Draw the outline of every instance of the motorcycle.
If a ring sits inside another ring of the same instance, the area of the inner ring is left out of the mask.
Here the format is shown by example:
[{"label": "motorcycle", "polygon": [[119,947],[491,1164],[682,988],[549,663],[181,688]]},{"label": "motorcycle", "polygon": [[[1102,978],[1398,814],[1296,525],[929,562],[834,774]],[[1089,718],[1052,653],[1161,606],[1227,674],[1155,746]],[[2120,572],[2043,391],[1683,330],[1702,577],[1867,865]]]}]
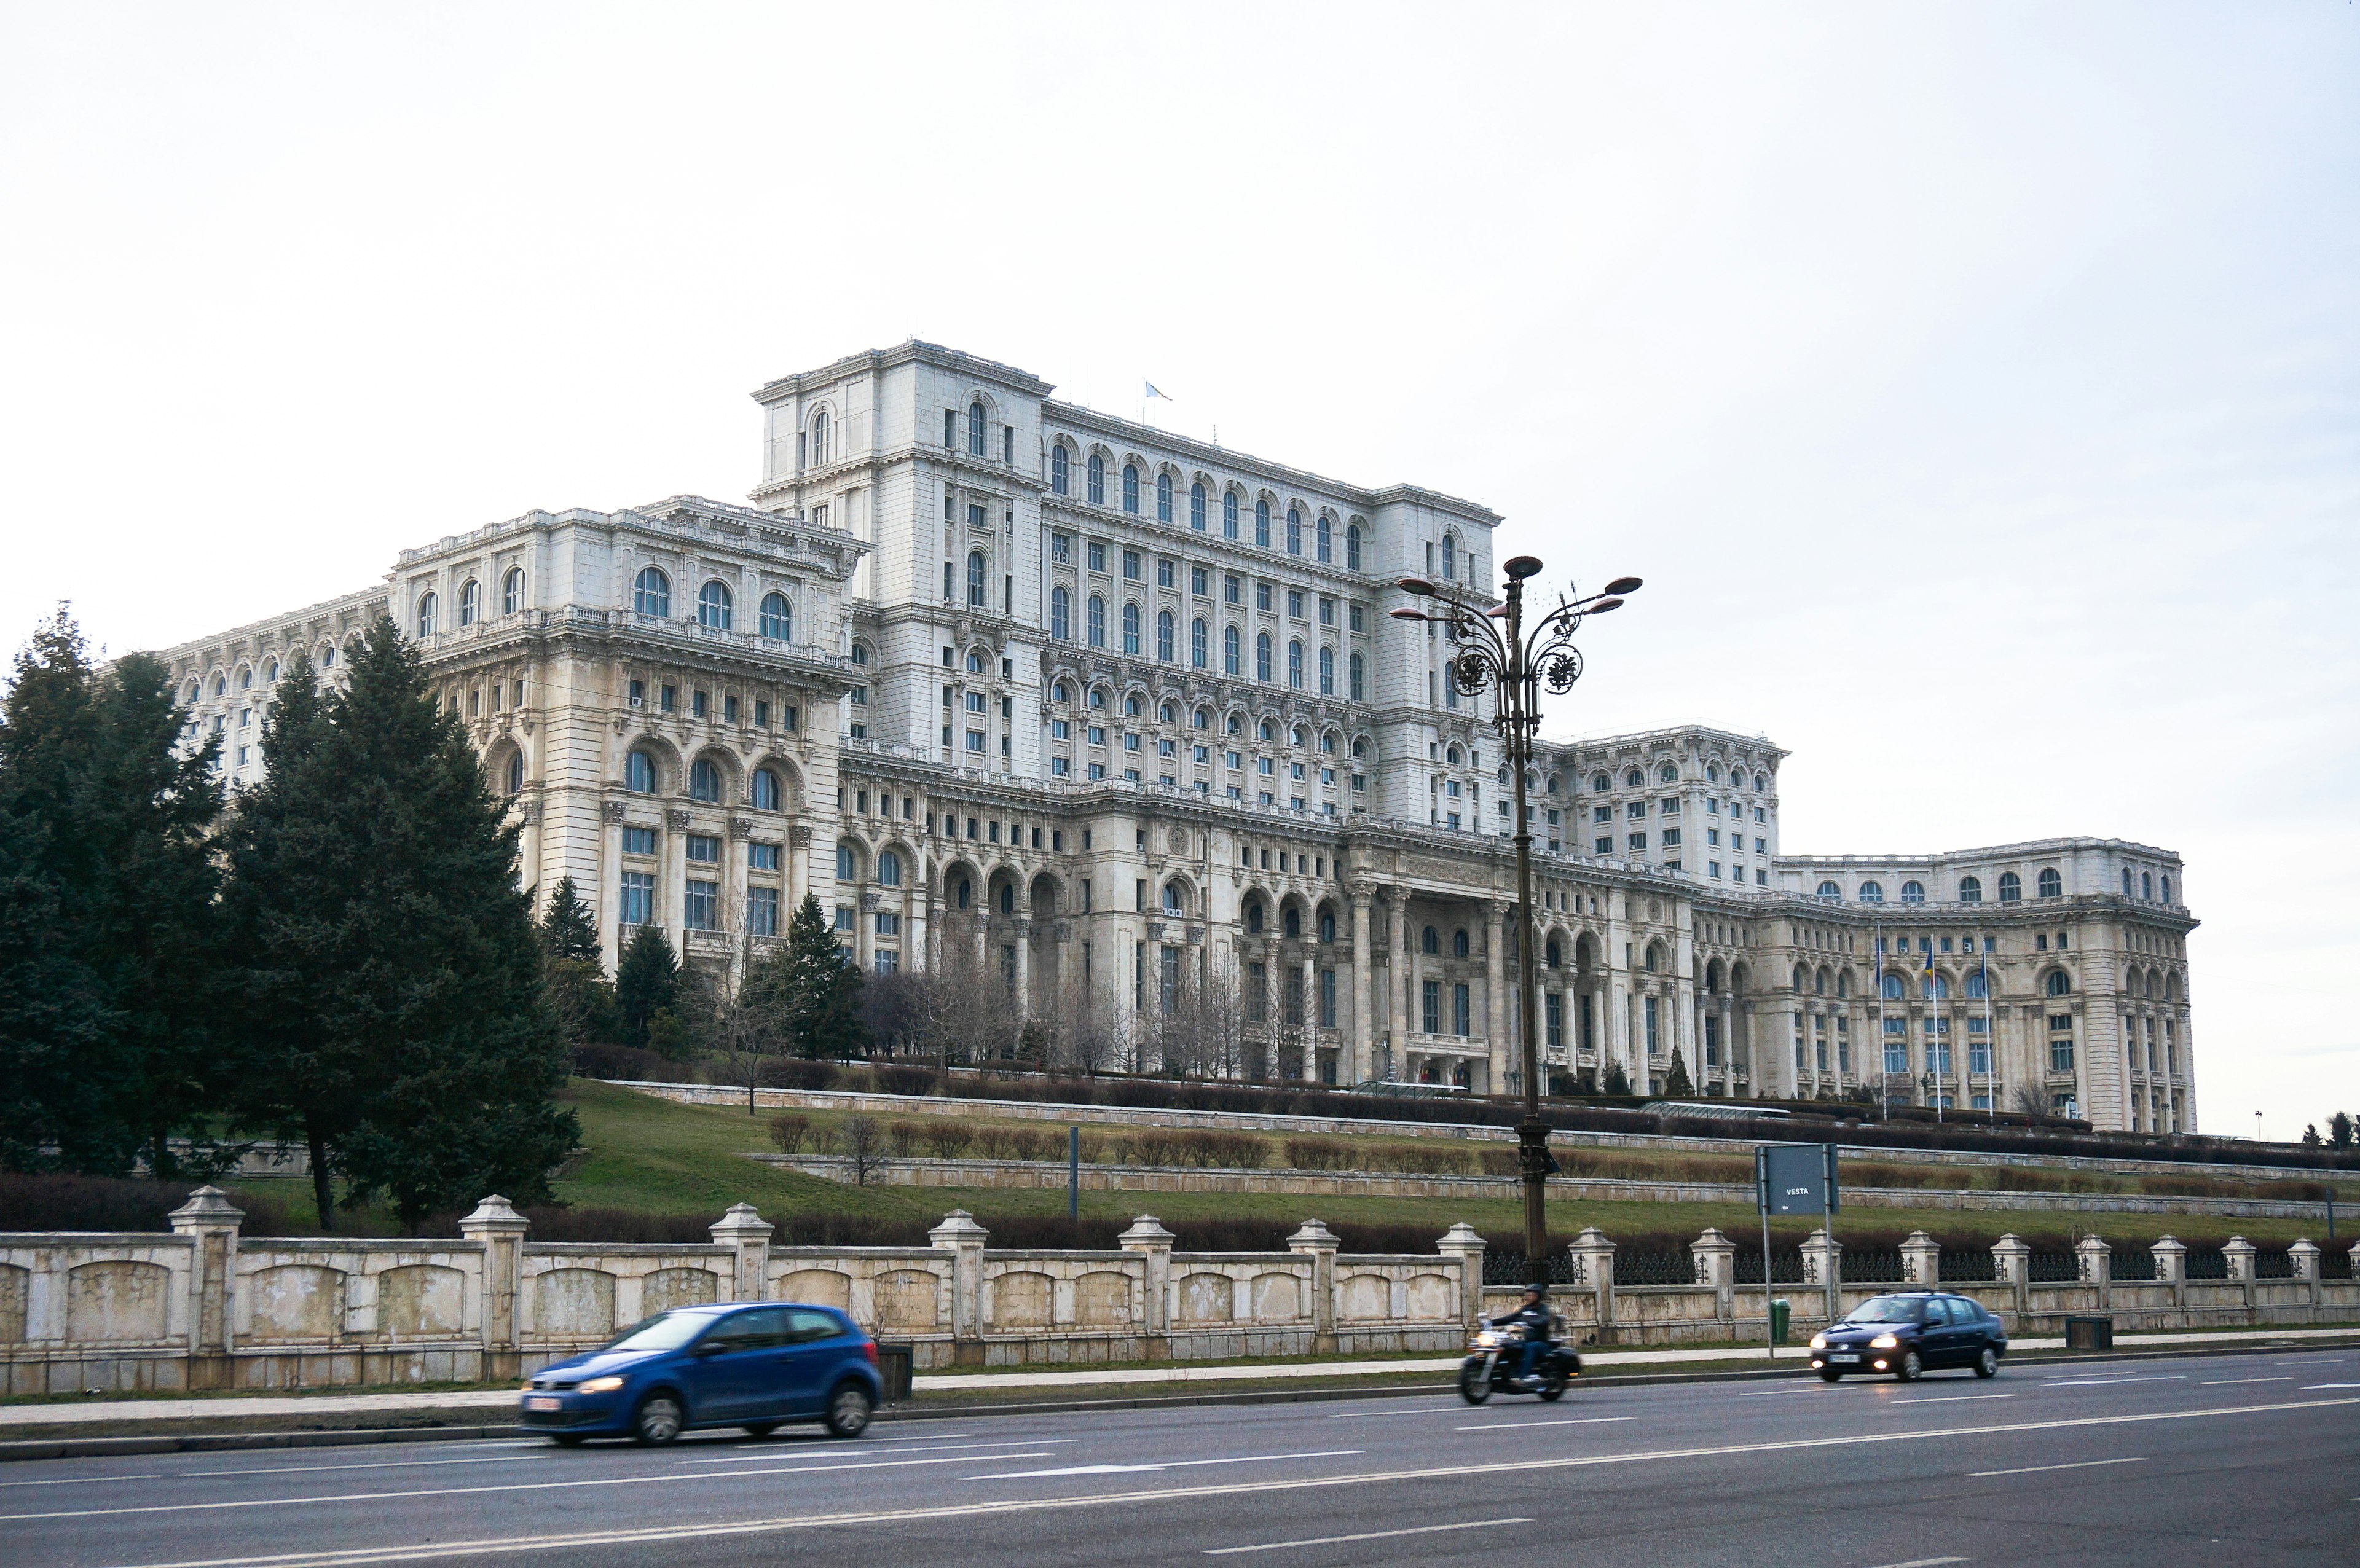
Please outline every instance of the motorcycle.
[{"label": "motorcycle", "polygon": [[1459,1388],[1463,1399],[1470,1404],[1482,1404],[1495,1393],[1533,1393],[1545,1401],[1557,1401],[1580,1372],[1580,1357],[1557,1337],[1539,1358],[1534,1372],[1538,1387],[1521,1389],[1515,1382],[1526,1331],[1520,1325],[1499,1327],[1484,1325],[1470,1336],[1468,1355],[1459,1371]]}]

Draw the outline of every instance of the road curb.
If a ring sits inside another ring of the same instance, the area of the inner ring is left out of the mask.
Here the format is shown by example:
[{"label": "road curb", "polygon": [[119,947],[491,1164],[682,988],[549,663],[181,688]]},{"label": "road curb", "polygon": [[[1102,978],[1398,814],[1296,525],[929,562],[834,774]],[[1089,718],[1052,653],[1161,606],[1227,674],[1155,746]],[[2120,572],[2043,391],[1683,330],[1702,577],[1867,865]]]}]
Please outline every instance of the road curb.
[{"label": "road curb", "polygon": [[[514,1423],[459,1423],[445,1425],[72,1437],[65,1436],[0,1442],[0,1462],[82,1457],[527,1438],[539,1432]],[[1020,1402],[983,1402],[932,1408],[891,1405],[876,1412],[878,1421],[901,1421],[1375,1399],[1453,1392],[1454,1382],[1371,1387],[1286,1388],[1187,1394],[1161,1394]],[[2348,1349],[2360,1345],[2360,1334],[2347,1340],[2122,1350],[2109,1353],[2048,1352],[2007,1357],[2008,1366],[2084,1366]],[[1756,1381],[1814,1376],[1808,1366],[1584,1376],[1581,1387],[1640,1387],[1668,1384]]]}]

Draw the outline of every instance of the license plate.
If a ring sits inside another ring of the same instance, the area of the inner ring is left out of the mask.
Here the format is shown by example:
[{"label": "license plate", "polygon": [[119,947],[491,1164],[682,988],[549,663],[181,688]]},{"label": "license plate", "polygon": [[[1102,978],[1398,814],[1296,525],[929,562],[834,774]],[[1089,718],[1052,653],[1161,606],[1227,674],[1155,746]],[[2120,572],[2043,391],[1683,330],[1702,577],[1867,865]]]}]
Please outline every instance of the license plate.
[{"label": "license plate", "polygon": [[1862,1358],[1858,1354],[1841,1353],[1829,1355],[1825,1359],[1831,1364],[1858,1364]]},{"label": "license plate", "polygon": [[563,1401],[557,1398],[538,1397],[525,1399],[524,1408],[530,1410],[543,1411],[555,1411],[563,1409]]}]

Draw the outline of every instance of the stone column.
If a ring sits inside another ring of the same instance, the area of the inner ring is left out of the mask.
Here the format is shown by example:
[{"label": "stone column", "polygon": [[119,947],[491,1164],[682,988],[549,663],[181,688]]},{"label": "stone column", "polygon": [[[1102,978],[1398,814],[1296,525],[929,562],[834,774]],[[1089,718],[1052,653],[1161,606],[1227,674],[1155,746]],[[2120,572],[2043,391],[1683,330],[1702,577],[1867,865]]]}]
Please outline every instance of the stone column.
[{"label": "stone column", "polygon": [[1030,949],[1034,928],[1031,919],[1019,915],[1014,924],[1015,969],[1014,975],[1016,1012],[1020,1023],[1030,1019]]},{"label": "stone column", "polygon": [[1940,1247],[1926,1232],[1919,1230],[1911,1233],[1901,1244],[1905,1280],[1926,1289],[1935,1289],[1940,1282]]},{"label": "stone column", "polygon": [[1485,1024],[1488,1059],[1485,1092],[1494,1094],[1506,1094],[1510,1062],[1520,1061],[1520,1052],[1512,1056],[1505,967],[1503,905],[1492,900],[1483,906],[1487,997]]},{"label": "stone column", "polygon": [[2185,1245],[2167,1234],[2151,1247],[2157,1281],[2169,1286],[2174,1309],[2185,1312],[2186,1304]]},{"label": "stone column", "polygon": [[2255,1262],[2256,1246],[2241,1236],[2233,1236],[2223,1247],[2227,1280],[2241,1285],[2249,1323],[2253,1321],[2256,1301]]},{"label": "stone column", "polygon": [[[2077,1271],[2080,1279],[2094,1290],[2099,1310],[2111,1310],[2111,1247],[2102,1238],[2089,1235],[2076,1244]],[[2162,1261],[2158,1255],[2158,1279],[2163,1275]]]},{"label": "stone column", "polygon": [[864,975],[873,973],[874,967],[876,915],[881,904],[881,896],[874,890],[861,889],[855,898],[856,920],[854,947],[856,963]]},{"label": "stone column", "polygon": [[1710,1227],[1689,1245],[1697,1286],[1711,1288],[1715,1293],[1715,1316],[1726,1323],[1733,1323],[1734,1244],[1717,1228]]},{"label": "stone column", "polygon": [[1486,1243],[1466,1222],[1455,1223],[1437,1243],[1437,1251],[1444,1256],[1459,1258],[1460,1269],[1462,1323],[1471,1329],[1480,1315]]},{"label": "stone column", "polygon": [[606,972],[611,975],[617,969],[624,939],[620,931],[620,846],[625,807],[620,800],[606,802],[601,818],[598,881],[594,896]]},{"label": "stone column", "polygon": [[953,1254],[950,1322],[954,1342],[954,1363],[960,1365],[978,1365],[982,1359],[981,1276],[983,1255],[989,1234],[966,1210],[954,1210],[928,1233],[931,1246]]},{"label": "stone column", "polygon": [[1306,1083],[1317,1081],[1319,1036],[1317,970],[1317,945],[1306,945],[1296,984],[1299,987],[1304,1018],[1301,1074]]},{"label": "stone column", "polygon": [[786,881],[785,895],[789,904],[788,920],[812,889],[809,862],[814,835],[812,827],[806,823],[793,823],[789,828],[789,849],[786,858]]},{"label": "stone column", "polygon": [[1335,1292],[1334,1261],[1341,1242],[1317,1219],[1310,1219],[1286,1239],[1289,1251],[1309,1257],[1312,1267],[1309,1309],[1313,1322],[1316,1354],[1331,1354],[1336,1350],[1337,1307]]},{"label": "stone column", "polygon": [[1594,1293],[1598,1344],[1606,1345],[1615,1343],[1614,1261],[1616,1244],[1595,1227],[1585,1227],[1569,1247],[1575,1285],[1590,1289]]},{"label": "stone column", "polygon": [[733,1248],[732,1299],[738,1301],[768,1300],[768,1265],[770,1238],[775,1227],[761,1219],[753,1205],[742,1203],[732,1205],[721,1219],[708,1228],[714,1244]]},{"label": "stone column", "polygon": [[685,920],[686,839],[691,818],[685,810],[669,809],[664,812],[666,831],[663,838],[657,917],[680,956],[685,957],[688,951]]},{"label": "stone column", "polygon": [[1365,885],[1355,884],[1350,890],[1352,959],[1351,1021],[1349,1040],[1347,1084],[1372,1078],[1371,1053],[1373,1032],[1371,950],[1371,896]]},{"label": "stone column", "polygon": [[1840,1312],[1840,1290],[1841,1277],[1841,1244],[1830,1237],[1824,1229],[1812,1231],[1802,1244],[1801,1252],[1806,1282],[1821,1286],[1825,1295],[1825,1310],[1828,1323],[1835,1322]]},{"label": "stone column", "polygon": [[2298,1238],[2289,1248],[2291,1276],[2294,1279],[2306,1285],[2310,1306],[2315,1312],[2322,1304],[2322,1295],[2321,1281],[2321,1249],[2306,1238]]},{"label": "stone column", "polygon": [[1390,1033],[1390,1076],[1406,1078],[1409,1035],[1417,1026],[1413,923],[1410,912],[1410,892],[1405,887],[1391,890],[1391,907],[1394,942],[1392,985],[1398,999]]},{"label": "stone column", "polygon": [[988,978],[996,975],[989,962],[989,915],[987,910],[978,904],[972,915],[972,943],[974,962],[978,978]]},{"label": "stone column", "polygon": [[1141,1215],[1118,1239],[1120,1248],[1142,1255],[1143,1281],[1141,1318],[1137,1321],[1144,1340],[1144,1356],[1149,1360],[1168,1359],[1170,1353],[1170,1258],[1174,1236],[1153,1215]]},{"label": "stone column", "polygon": [[1070,920],[1059,920],[1054,923],[1055,1006],[1063,1007],[1073,984],[1070,965],[1072,930]]},{"label": "stone column", "polygon": [[234,1347],[233,1297],[239,1228],[245,1214],[231,1204],[223,1190],[209,1184],[191,1192],[184,1203],[168,1217],[173,1233],[188,1238],[191,1253],[187,1309],[190,1388],[229,1387],[228,1353]]},{"label": "stone column", "polygon": [[2005,1234],[1991,1248],[1994,1258],[1995,1281],[2011,1288],[2014,1296],[2016,1315],[2020,1323],[2027,1309],[2029,1247],[2013,1233]]},{"label": "stone column", "polygon": [[503,1195],[494,1194],[482,1199],[475,1210],[458,1224],[464,1237],[479,1245],[482,1256],[480,1317],[483,1381],[520,1377],[519,1301],[523,1239],[530,1225]]}]

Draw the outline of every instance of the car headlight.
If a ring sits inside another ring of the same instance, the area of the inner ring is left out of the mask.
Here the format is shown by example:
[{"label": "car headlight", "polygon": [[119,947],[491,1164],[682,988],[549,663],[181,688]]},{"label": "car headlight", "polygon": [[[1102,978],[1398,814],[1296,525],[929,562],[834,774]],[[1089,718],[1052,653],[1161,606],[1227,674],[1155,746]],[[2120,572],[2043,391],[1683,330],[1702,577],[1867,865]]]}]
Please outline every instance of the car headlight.
[{"label": "car headlight", "polygon": [[528,1381],[520,1386],[520,1392],[530,1392],[534,1389],[534,1385],[531,1381]]},{"label": "car headlight", "polygon": [[609,1376],[587,1380],[578,1385],[576,1391],[585,1394],[596,1394],[615,1391],[623,1388],[625,1379],[618,1376]]},{"label": "car headlight", "polygon": [[1824,1350],[1827,1346],[1827,1336],[1823,1334],[1814,1334],[1809,1342],[1809,1348],[1813,1350]]},{"label": "car headlight", "polygon": [[1899,1341],[1896,1334],[1889,1333],[1878,1335],[1870,1342],[1873,1349],[1891,1349],[1898,1346]]}]

